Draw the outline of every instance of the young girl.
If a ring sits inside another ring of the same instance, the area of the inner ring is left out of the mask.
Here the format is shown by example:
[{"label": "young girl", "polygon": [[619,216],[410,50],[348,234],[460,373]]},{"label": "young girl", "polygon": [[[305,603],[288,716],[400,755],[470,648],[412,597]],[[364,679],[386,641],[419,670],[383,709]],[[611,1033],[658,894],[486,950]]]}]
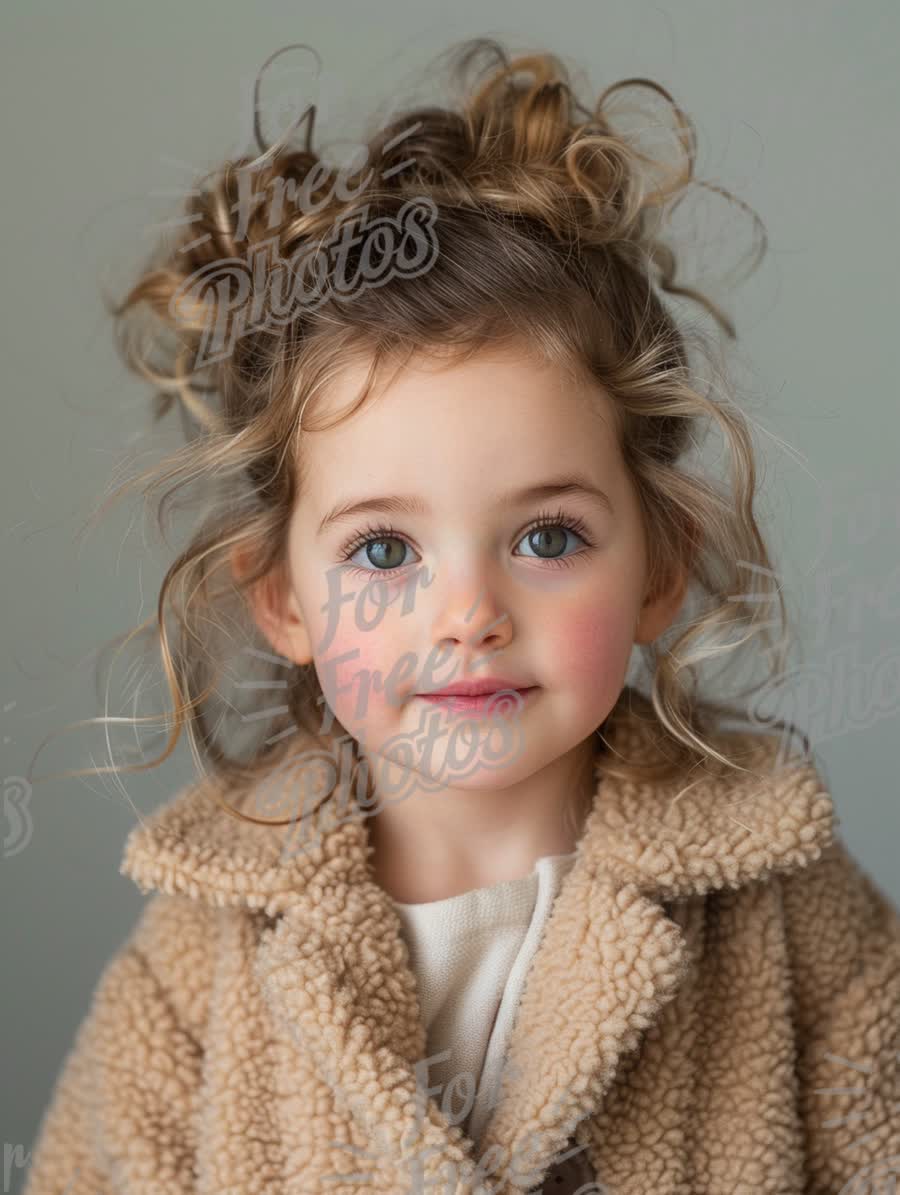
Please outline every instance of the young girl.
[{"label": "young girl", "polygon": [[[265,147],[260,159],[229,161],[189,196],[185,217],[114,314],[154,313],[169,338],[123,338],[127,360],[160,387],[160,415],[178,401],[189,440],[156,480],[210,483],[211,511],[164,578],[155,629],[176,709],[162,763],[186,728],[204,774],[128,836],[121,870],[152,897],[128,941],[106,967],[39,1130],[25,1195],[285,1195],[375,1192],[607,1192],[612,1195],[813,1195],[892,1190],[900,1156],[900,919],[836,835],[832,800],[813,761],[739,709],[701,696],[697,666],[711,655],[735,661],[741,647],[784,649],[768,632],[781,595],[754,514],[754,459],[747,422],[733,403],[703,392],[690,343],[666,302],[695,299],[734,335],[712,303],[675,282],[675,258],[660,230],[693,179],[693,127],[662,88],[640,79],[670,103],[681,163],[669,171],[617,125],[619,83],[587,110],[575,99],[563,65],[549,53],[510,60],[493,41],[462,46],[460,106],[407,110],[375,132],[351,170],[313,150],[313,107],[298,125],[306,142]],[[701,421],[721,429],[732,461],[725,484],[687,464]],[[626,679],[635,644],[648,668],[649,694]]]}]

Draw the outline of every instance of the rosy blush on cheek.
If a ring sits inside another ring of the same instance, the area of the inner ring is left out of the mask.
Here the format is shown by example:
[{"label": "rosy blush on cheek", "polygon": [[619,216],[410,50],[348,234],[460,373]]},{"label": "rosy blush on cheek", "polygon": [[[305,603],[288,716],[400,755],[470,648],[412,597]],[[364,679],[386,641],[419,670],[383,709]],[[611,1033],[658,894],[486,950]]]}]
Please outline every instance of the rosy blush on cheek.
[{"label": "rosy blush on cheek", "polygon": [[364,724],[368,719],[379,720],[389,711],[388,696],[384,689],[384,682],[390,670],[385,668],[383,643],[379,643],[377,635],[351,627],[335,633],[326,654],[316,658],[316,669],[327,700],[341,723],[349,730]]},{"label": "rosy blush on cheek", "polygon": [[567,688],[573,688],[582,693],[601,695],[615,690],[614,696],[618,696],[618,688],[629,662],[632,645],[629,635],[630,624],[624,615],[614,609],[605,613],[593,604],[589,610],[571,611],[560,622],[550,637],[548,658],[553,661],[553,684]]}]

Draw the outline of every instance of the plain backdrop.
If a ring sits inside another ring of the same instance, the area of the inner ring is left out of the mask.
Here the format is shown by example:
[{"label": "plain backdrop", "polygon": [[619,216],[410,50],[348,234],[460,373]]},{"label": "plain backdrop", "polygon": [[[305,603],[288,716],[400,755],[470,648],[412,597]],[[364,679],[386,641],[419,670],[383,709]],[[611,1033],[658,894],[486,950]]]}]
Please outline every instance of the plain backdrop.
[{"label": "plain backdrop", "polygon": [[[247,137],[248,85],[268,55],[287,43],[310,43],[324,61],[324,134],[353,141],[372,114],[426,84],[432,57],[460,39],[489,34],[514,52],[548,48],[565,58],[588,101],[616,79],[646,74],[669,89],[697,126],[699,175],[733,191],[761,215],[771,242],[762,267],[724,302],[740,334],[729,359],[731,374],[751,405],[763,487],[757,507],[799,625],[804,656],[791,715],[810,733],[853,853],[895,902],[900,898],[896,753],[900,723],[900,478],[896,467],[900,421],[896,375],[898,244],[898,129],[900,9],[889,1],[682,0],[677,3],[559,0],[551,6],[499,0],[291,3],[173,2],[7,0],[0,10],[4,240],[0,309],[4,384],[1,480],[3,595],[0,745],[4,783],[2,1097],[0,1134],[7,1162],[18,1144],[30,1150],[42,1111],[103,967],[127,936],[145,898],[118,870],[124,838],[136,821],[194,775],[183,746],[161,767],[116,785],[99,776],[35,784],[25,848],[13,793],[41,739],[72,722],[104,712],[104,693],[94,685],[95,651],[153,613],[167,553],[143,528],[138,502],[118,506],[95,530],[79,533],[130,447],[159,452],[180,442],[177,419],[150,437],[149,391],[120,365],[101,302],[101,282],[120,289],[151,244],[149,225],[173,216],[178,192]],[[109,762],[103,731],[89,727],[53,737],[38,757],[37,776]],[[703,265],[712,270],[747,248],[748,225],[711,200],[697,210],[718,236]],[[108,713],[121,714],[135,678],[113,673]],[[22,1173],[11,1164],[7,1189],[15,1190]]]}]

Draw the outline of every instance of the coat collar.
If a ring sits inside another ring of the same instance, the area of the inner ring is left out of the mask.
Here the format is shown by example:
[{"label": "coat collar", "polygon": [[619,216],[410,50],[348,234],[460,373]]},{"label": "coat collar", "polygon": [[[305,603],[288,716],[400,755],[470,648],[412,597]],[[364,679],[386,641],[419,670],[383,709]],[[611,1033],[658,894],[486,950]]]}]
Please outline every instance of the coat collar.
[{"label": "coat collar", "polygon": [[[687,788],[681,781],[635,784],[604,775],[602,758],[595,764],[595,794],[576,850],[582,869],[634,884],[644,893],[664,902],[762,878],[770,871],[791,870],[814,860],[831,839],[836,820],[831,798],[811,760],[776,767],[778,738],[719,730],[714,741],[721,751],[751,748],[740,773],[731,769],[699,774]],[[182,893],[217,906],[244,906],[277,915],[326,873],[343,873],[349,883],[371,880],[368,817],[335,814],[335,802],[329,802],[312,831],[308,820],[288,827],[259,826],[228,815],[217,802],[214,781],[208,778],[186,788],[133,829],[126,842],[120,869],[144,891]],[[297,813],[298,768],[293,768],[227,801],[257,817],[283,818]],[[625,716],[613,720],[606,737],[614,754],[640,760],[660,757],[660,739],[648,722]],[[321,748],[295,752],[305,766],[324,760]],[[336,760],[329,756],[325,762],[333,770]]]},{"label": "coat collar", "polygon": [[[141,887],[266,913],[270,921],[253,960],[253,974],[276,1022],[329,1084],[367,1148],[333,1142],[336,1174],[352,1171],[371,1189],[411,1189],[410,1176],[460,1195],[526,1191],[539,1182],[581,1122],[600,1109],[622,1059],[674,995],[690,970],[686,938],[663,904],[806,866],[832,841],[832,801],[810,761],[774,768],[777,740],[719,731],[716,746],[754,746],[742,772],[703,773],[687,791],[682,783],[632,784],[599,774],[593,805],[535,955],[510,1037],[500,1093],[478,1146],[447,1120],[438,1098],[423,1096],[430,1077],[416,1068],[429,1053],[415,985],[393,903],[371,875],[367,820],[339,821],[301,849],[288,850],[286,830],[243,823],[219,810],[204,784],[185,791],[129,834],[120,870]],[[616,718],[605,735],[613,753],[649,759],[660,749],[648,723]],[[280,1050],[278,1090],[292,1091],[298,1059]],[[263,817],[258,792],[238,805]]]}]

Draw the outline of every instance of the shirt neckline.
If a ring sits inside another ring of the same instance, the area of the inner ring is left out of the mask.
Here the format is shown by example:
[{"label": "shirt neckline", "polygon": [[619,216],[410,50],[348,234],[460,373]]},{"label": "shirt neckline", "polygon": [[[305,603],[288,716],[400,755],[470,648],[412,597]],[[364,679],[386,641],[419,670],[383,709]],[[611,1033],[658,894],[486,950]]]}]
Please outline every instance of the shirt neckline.
[{"label": "shirt neckline", "polygon": [[576,858],[577,851],[561,854],[543,855],[536,859],[532,868],[528,874],[508,880],[502,880],[432,901],[402,902],[391,899],[392,906],[403,911],[427,908],[445,908],[457,902],[469,902],[485,894],[501,890],[513,892],[519,887],[523,887],[535,882],[539,872],[539,865],[545,862],[551,864],[572,861]]}]

